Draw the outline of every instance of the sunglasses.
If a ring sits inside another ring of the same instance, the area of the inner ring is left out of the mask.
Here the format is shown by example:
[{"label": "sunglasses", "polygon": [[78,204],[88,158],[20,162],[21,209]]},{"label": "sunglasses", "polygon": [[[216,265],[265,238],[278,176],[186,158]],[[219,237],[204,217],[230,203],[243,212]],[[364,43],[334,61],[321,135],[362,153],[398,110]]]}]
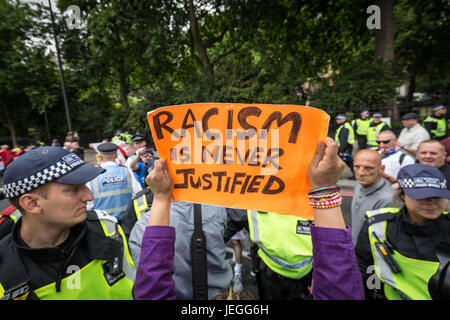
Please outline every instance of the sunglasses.
[{"label": "sunglasses", "polygon": [[380,144],[382,143],[387,144],[391,141],[393,140],[391,139],[389,140],[378,140],[376,141],[379,145]]}]

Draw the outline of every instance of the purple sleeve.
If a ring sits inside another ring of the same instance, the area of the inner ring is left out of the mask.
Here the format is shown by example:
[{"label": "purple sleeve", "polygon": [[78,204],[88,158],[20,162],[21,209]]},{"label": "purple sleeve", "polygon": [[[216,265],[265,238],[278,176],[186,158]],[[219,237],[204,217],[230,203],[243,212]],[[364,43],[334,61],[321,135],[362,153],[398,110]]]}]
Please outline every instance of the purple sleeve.
[{"label": "purple sleeve", "polygon": [[172,277],[174,272],[174,254],[175,228],[168,226],[150,226],[145,229],[143,237],[139,263],[137,269],[134,291],[134,298],[137,300],[176,300],[175,285]]},{"label": "purple sleeve", "polygon": [[311,232],[313,247],[313,296],[315,300],[364,300],[364,292],[361,274],[360,274],[353,245],[352,238],[351,228],[341,229],[318,227],[311,225]]}]

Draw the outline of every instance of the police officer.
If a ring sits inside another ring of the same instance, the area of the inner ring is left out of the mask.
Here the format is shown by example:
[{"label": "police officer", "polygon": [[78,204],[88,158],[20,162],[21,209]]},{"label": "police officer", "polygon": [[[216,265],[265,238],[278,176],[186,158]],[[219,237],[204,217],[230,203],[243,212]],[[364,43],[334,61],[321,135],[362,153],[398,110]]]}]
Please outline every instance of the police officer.
[{"label": "police officer", "polygon": [[378,147],[377,138],[380,133],[381,132],[385,130],[389,130],[390,126],[382,120],[382,114],[378,112],[374,112],[373,117],[368,129],[367,138],[367,146],[371,148],[375,149]]},{"label": "police officer", "polygon": [[13,205],[21,211],[22,216],[15,225],[11,233],[0,241],[0,297],[5,300],[12,299],[48,299],[52,300],[77,299],[132,299],[132,291],[135,275],[135,266],[131,259],[125,237],[116,219],[99,211],[86,211],[86,202],[94,199],[92,193],[86,188],[85,184],[106,170],[88,165],[76,155],[58,147],[41,147],[30,151],[13,161],[6,171],[3,180],[3,192]]},{"label": "police officer", "polygon": [[353,146],[355,139],[354,131],[350,123],[346,121],[346,117],[343,113],[336,116],[335,120],[338,127],[335,134],[335,140],[338,145],[338,155],[346,164],[349,167],[353,174],[352,178],[354,179],[353,162],[352,154]]},{"label": "police officer", "polygon": [[365,284],[366,298],[385,299],[397,299],[420,300],[431,299],[428,287],[429,280],[437,272],[439,265],[439,260],[436,254],[436,245],[442,242],[450,243],[450,221],[448,213],[444,211],[447,201],[450,197],[450,192],[447,188],[444,176],[438,169],[432,166],[419,164],[413,164],[404,167],[399,171],[398,178],[399,190],[396,195],[404,205],[400,208],[387,208],[371,211],[367,211],[366,220],[363,226],[355,249],[359,267]]},{"label": "police officer", "polygon": [[423,121],[422,124],[426,130],[430,133],[431,139],[440,140],[444,139],[446,136],[446,131],[447,127],[446,122],[446,116],[447,108],[443,105],[435,105],[432,110],[433,110],[433,114],[431,116],[427,116]]},{"label": "police officer", "polygon": [[126,162],[126,166],[133,170],[134,171],[138,170],[138,163],[140,160],[141,155],[143,155],[146,151],[145,152],[146,142],[145,137],[142,135],[136,135],[132,137],[133,149],[137,151],[129,155]]},{"label": "police officer", "polygon": [[251,240],[258,246],[256,261],[257,270],[256,274],[259,294],[261,300],[305,300],[310,297],[308,287],[311,287],[312,271],[312,243],[310,229],[311,221],[299,217],[259,211],[249,210],[248,213],[249,231]]},{"label": "police officer", "polygon": [[112,141],[117,141],[122,140],[122,132],[119,128],[118,130],[116,130],[114,135],[111,140]]},{"label": "police officer", "polygon": [[370,117],[369,111],[365,110],[361,112],[360,118],[356,119],[355,123],[353,127],[357,137],[359,150],[361,150],[367,148],[367,139],[368,129],[370,124],[372,120]]},{"label": "police officer", "polygon": [[103,143],[97,147],[102,161],[101,165],[106,171],[88,183],[87,186],[93,194],[94,200],[88,203],[88,210],[95,209],[101,210],[115,217],[120,222],[132,196],[143,189],[136,179],[134,174],[130,169],[115,162],[118,146],[113,143]]}]

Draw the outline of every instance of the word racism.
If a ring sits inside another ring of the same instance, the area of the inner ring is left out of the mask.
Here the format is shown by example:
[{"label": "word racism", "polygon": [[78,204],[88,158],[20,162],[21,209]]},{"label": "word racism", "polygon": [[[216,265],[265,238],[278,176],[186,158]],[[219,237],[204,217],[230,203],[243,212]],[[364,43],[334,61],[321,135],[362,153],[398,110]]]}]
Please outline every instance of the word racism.
[{"label": "word racism", "polygon": [[[273,111],[263,123],[262,128],[258,130],[248,122],[247,117],[260,117],[261,109],[257,107],[247,107],[240,110],[237,115],[237,121],[241,128],[234,129],[233,116],[234,110],[227,110],[226,130],[211,129],[209,121],[212,116],[219,114],[219,110],[216,106],[205,111],[201,119],[197,120],[191,109],[187,109],[180,128],[175,128],[170,125],[175,116],[169,111],[162,111],[154,115],[153,124],[157,139],[163,139],[165,130],[170,136],[172,141],[179,142],[170,149],[170,160],[175,164],[191,164],[242,165],[260,167],[260,175],[249,175],[244,172],[235,172],[229,175],[227,171],[220,170],[202,174],[196,177],[196,171],[194,167],[189,168],[177,169],[175,174],[180,176],[182,183],[175,184],[175,188],[189,188],[208,190],[212,189],[219,192],[257,193],[261,187],[262,194],[276,194],[284,190],[284,182],[274,175],[281,169],[280,159],[285,153],[279,142],[279,129],[270,129],[273,122],[279,127],[291,123],[288,143],[296,144],[303,117],[297,112],[292,112],[283,117],[280,111]],[[191,127],[194,132],[192,136],[188,131]],[[241,185],[237,191],[236,185]],[[270,145],[268,141],[270,136]]]},{"label": "word racism", "polygon": [[318,139],[325,140],[328,130],[329,116],[322,110],[305,106],[287,105],[216,103],[201,103],[162,107],[146,114],[156,148],[161,158],[167,159],[168,168],[174,180],[173,200],[177,200],[253,210],[258,210],[289,214],[310,218],[313,214],[312,208],[308,205],[307,192],[310,186],[307,175],[307,168],[315,151]]}]

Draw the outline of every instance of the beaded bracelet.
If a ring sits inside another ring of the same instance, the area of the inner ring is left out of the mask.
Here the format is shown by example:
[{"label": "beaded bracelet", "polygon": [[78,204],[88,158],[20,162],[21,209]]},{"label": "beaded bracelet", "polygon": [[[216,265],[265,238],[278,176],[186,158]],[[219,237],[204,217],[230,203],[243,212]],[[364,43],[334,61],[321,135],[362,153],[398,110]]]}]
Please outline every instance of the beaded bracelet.
[{"label": "beaded bracelet", "polygon": [[341,190],[338,185],[329,185],[331,186],[322,187],[314,189],[308,191],[309,199],[308,203],[314,208],[319,209],[333,208],[342,204],[342,199]]},{"label": "beaded bracelet", "polygon": [[309,202],[309,203],[313,208],[318,209],[322,209],[333,208],[342,205],[342,196],[341,198],[333,200],[327,200],[319,202]]},{"label": "beaded bracelet", "polygon": [[312,194],[320,192],[327,191],[335,189],[340,189],[340,188],[336,183],[335,185],[325,186],[326,187],[321,187],[308,191],[308,194]]}]

